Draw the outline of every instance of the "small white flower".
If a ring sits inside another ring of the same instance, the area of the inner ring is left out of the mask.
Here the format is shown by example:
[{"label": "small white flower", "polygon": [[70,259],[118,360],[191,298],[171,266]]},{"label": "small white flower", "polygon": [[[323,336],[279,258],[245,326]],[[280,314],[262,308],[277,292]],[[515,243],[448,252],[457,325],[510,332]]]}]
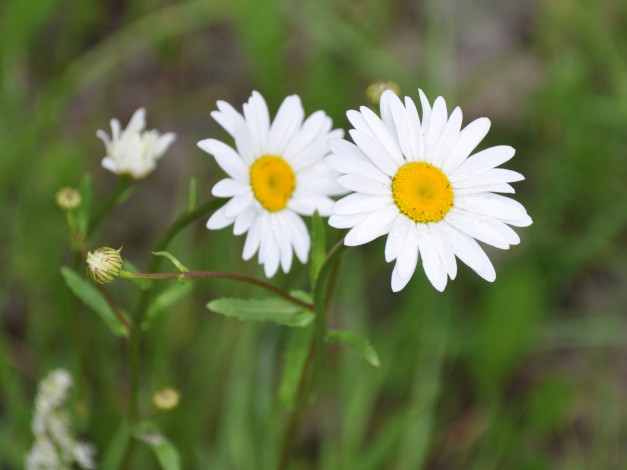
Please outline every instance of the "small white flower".
[{"label": "small white flower", "polygon": [[175,133],[168,133],[161,135],[155,130],[144,130],[146,125],[144,108],[139,108],[133,115],[126,128],[122,131],[120,122],[115,118],[110,121],[112,134],[111,139],[104,130],[97,130],[97,136],[104,142],[106,149],[106,155],[102,161],[102,166],[108,170],[118,175],[135,179],[142,179],[156,169],[156,163],[162,156],[175,139]]},{"label": "small white flower", "polygon": [[392,291],[399,291],[407,284],[413,274],[420,255],[426,275],[436,289],[443,292],[449,276],[453,280],[457,274],[456,256],[487,281],[495,280],[495,271],[489,259],[476,240],[503,249],[520,242],[519,236],[507,225],[522,227],[533,223],[522,205],[512,199],[494,193],[515,193],[509,183],[524,179],[520,173],[496,167],[513,157],[515,150],[508,146],[492,147],[468,157],[488,132],[491,122],[486,118],[479,118],[461,130],[462,112],[458,106],[448,117],[445,101],[441,96],[436,99],[432,109],[423,91],[419,90],[423,112],[421,121],[413,101],[406,96],[405,104],[391,91],[384,92],[380,101],[381,119],[369,109],[362,106],[361,112],[349,111],[347,115],[354,128],[350,132],[355,144],[342,140],[330,141],[331,154],[326,160],[329,165],[344,174],[337,180],[341,185],[354,192],[335,203],[329,225],[338,228],[350,228],[344,243],[351,246],[364,244],[386,234],[385,258],[387,262],[396,261],[391,280]]},{"label": "small white flower", "polygon": [[300,215],[310,216],[317,210],[321,216],[329,216],[334,201],[328,197],[345,192],[336,182],[337,173],[326,165],[323,158],[328,152],[328,138],[342,138],[343,130],[331,130],[332,121],[323,111],[317,111],[305,120],[300,98],[295,95],[286,97],[271,124],[266,102],[258,92],[254,92],[243,108],[243,116],[224,100],[217,103],[218,109],[210,114],[234,138],[237,151],[216,139],[208,139],[198,142],[199,148],[213,155],[220,166],[229,176],[216,184],[211,192],[216,196],[232,198],[212,215],[207,224],[208,229],[216,230],[234,224],[233,232],[236,236],[248,232],[243,251],[243,259],[248,260],[258,251],[258,261],[264,265],[266,277],[273,277],[280,264],[284,272],[288,272],[291,266],[294,251],[301,262],[306,263],[311,243],[308,231]]}]

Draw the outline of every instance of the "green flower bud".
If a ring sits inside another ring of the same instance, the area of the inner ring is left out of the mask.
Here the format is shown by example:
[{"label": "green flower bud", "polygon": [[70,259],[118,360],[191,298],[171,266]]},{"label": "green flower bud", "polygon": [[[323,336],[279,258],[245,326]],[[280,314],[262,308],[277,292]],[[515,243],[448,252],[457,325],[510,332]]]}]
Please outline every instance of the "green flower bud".
[{"label": "green flower bud", "polygon": [[56,202],[59,207],[64,210],[72,210],[77,208],[81,203],[81,195],[76,189],[68,187],[64,187],[56,193]]},{"label": "green flower bud", "polygon": [[87,255],[87,273],[92,280],[99,284],[103,284],[111,282],[118,277],[124,263],[120,254],[121,249],[117,250],[107,247],[97,248],[94,252],[89,252]]},{"label": "green flower bud", "polygon": [[400,91],[398,84],[392,81],[386,80],[378,80],[373,82],[367,87],[366,92],[366,96],[371,103],[377,106],[379,105],[380,99],[384,91],[389,90],[393,91],[395,94],[399,95]]}]

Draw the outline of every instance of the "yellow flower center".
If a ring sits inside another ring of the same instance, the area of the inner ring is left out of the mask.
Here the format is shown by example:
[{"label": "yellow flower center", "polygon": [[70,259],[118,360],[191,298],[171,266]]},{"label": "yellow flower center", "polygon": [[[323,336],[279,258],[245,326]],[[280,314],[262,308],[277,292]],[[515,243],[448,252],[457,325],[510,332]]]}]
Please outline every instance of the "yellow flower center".
[{"label": "yellow flower center", "polygon": [[281,157],[270,155],[264,155],[257,160],[250,168],[250,180],[252,189],[256,198],[264,208],[270,211],[279,211],[285,208],[289,199],[294,191],[296,184],[294,172],[288,164]]},{"label": "yellow flower center", "polygon": [[392,182],[392,193],[394,201],[401,212],[416,222],[424,223],[441,221],[452,206],[454,197],[450,181],[442,171],[429,163],[421,162],[410,162],[399,169]]}]

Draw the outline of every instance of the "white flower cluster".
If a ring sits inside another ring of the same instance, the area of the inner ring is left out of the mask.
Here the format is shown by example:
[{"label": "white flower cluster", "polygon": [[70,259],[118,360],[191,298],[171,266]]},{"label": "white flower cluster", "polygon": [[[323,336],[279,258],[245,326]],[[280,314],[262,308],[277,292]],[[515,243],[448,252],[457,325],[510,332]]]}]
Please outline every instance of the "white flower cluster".
[{"label": "white flower cluster", "polygon": [[135,179],[142,179],[155,170],[157,162],[176,138],[175,134],[170,132],[162,135],[157,130],[144,130],[146,126],[146,112],[144,108],[140,108],[133,115],[125,130],[121,130],[121,123],[116,118],[110,121],[112,134],[110,138],[104,130],[97,130],[97,136],[105,143],[106,155],[102,162],[102,166],[115,174]]},{"label": "white flower cluster", "polygon": [[68,413],[63,407],[66,401],[68,391],[73,382],[69,373],[61,368],[53,371],[39,384],[37,396],[35,402],[35,410],[32,425],[35,441],[32,448],[26,457],[26,470],[68,470],[72,467],[72,463],[76,463],[80,468],[91,469],[96,468],[94,457],[95,450],[92,445],[78,441],[70,434]]}]

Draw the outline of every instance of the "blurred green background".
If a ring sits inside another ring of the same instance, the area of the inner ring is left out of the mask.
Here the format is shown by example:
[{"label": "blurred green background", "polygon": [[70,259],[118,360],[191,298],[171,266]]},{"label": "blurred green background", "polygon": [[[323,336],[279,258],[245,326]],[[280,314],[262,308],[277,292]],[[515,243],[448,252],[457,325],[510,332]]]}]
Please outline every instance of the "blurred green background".
[{"label": "blurred green background", "polygon": [[[506,167],[522,172],[528,179],[514,186],[535,224],[519,231],[523,242],[509,251],[487,250],[498,272],[495,284],[486,283],[464,266],[442,295],[434,290],[420,268],[400,295],[389,289],[391,267],[383,262],[383,241],[346,251],[329,320],[332,326],[361,332],[378,350],[383,365],[376,370],[345,349],[330,347],[315,404],[306,411],[297,434],[291,469],[474,469],[489,470],[622,469],[627,467],[627,133],[627,3],[619,0],[469,1],[304,0],[169,1],[165,0],[4,0],[0,5],[0,266],[0,470],[20,468],[33,439],[30,428],[36,384],[53,367],[67,367],[77,379],[72,401],[77,427],[103,453],[126,409],[128,388],[125,343],[111,335],[90,311],[74,302],[58,271],[73,262],[63,213],[55,206],[54,195],[61,186],[77,186],[85,171],[92,175],[96,208],[115,189],[117,178],[99,166],[105,149],[94,133],[115,116],[125,125],[135,108],[147,107],[149,128],[177,132],[178,138],[153,175],[138,184],[137,191],[107,219],[88,247],[124,245],[124,256],[145,269],[159,235],[186,206],[189,176],[197,177],[200,203],[209,200],[211,187],[223,175],[212,158],[195,147],[203,137],[227,138],[209,115],[220,98],[239,108],[254,88],[263,93],[273,113],[287,94],[300,93],[307,112],[326,109],[338,127],[348,128],[345,111],[366,104],[364,90],[373,79],[392,79],[414,100],[420,86],[432,100],[442,94],[451,108],[461,105],[467,123],[479,116],[490,117],[493,128],[481,147],[508,143],[518,150]],[[155,417],[162,430],[179,449],[185,469],[273,469],[286,413],[276,396],[288,330],[275,325],[243,323],[212,314],[203,307],[208,300],[224,295],[261,296],[262,292],[225,281],[197,281],[193,294],[157,319],[142,348],[142,410],[150,414],[152,393],[167,385],[181,391],[179,408]],[[208,233],[204,217],[180,235],[170,248],[189,268],[230,270],[263,276],[254,262],[241,262],[242,237],[234,238],[229,229]],[[126,466],[133,469],[158,468],[149,451],[137,446]],[[118,301],[131,308],[137,296],[130,283],[120,281],[109,288]],[[288,275],[272,281],[287,287],[306,287],[307,271],[300,264]],[[78,351],[71,332],[78,332]]]}]

